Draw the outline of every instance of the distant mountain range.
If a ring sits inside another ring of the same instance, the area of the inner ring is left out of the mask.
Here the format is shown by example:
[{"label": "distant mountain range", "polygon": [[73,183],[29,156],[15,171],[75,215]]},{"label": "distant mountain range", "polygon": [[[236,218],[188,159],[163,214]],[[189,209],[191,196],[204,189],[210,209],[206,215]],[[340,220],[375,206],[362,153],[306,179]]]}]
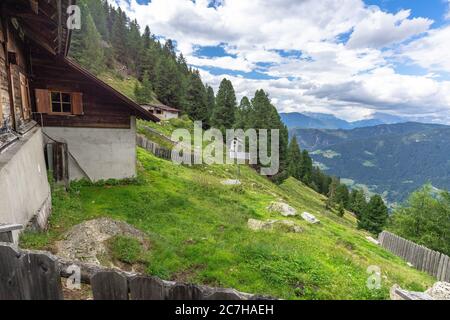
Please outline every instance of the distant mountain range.
[{"label": "distant mountain range", "polygon": [[362,120],[353,122],[349,122],[330,114],[307,112],[301,113],[282,113],[280,114],[282,121],[286,124],[289,129],[298,128],[332,129],[343,129],[348,130],[361,127],[373,126],[383,124],[391,124],[405,122],[407,121],[403,118],[382,113],[375,113],[371,119]]},{"label": "distant mountain range", "polygon": [[384,195],[385,199],[391,203],[400,202],[406,199],[409,194],[424,184],[430,181],[436,188],[450,190],[450,126],[407,122],[408,123],[386,124],[350,129],[290,129],[290,136],[296,135],[300,147],[309,150],[316,164],[330,174],[341,177],[345,183]]}]

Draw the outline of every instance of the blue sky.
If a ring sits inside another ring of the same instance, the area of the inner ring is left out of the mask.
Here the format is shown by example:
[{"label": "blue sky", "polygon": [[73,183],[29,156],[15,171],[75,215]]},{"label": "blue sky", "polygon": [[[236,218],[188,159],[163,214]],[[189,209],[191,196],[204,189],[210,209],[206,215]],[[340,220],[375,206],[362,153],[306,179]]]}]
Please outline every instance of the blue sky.
[{"label": "blue sky", "polygon": [[149,25],[153,33],[159,36],[176,40],[179,49],[187,58],[189,63],[200,70],[203,80],[216,88],[224,76],[232,80],[238,97],[251,96],[256,89],[263,88],[269,93],[278,110],[287,112],[304,111],[332,113],[348,120],[367,119],[377,112],[403,116],[410,120],[450,123],[450,38],[450,0],[271,0],[242,1],[238,0],[114,0],[132,17],[137,19],[141,26]]}]

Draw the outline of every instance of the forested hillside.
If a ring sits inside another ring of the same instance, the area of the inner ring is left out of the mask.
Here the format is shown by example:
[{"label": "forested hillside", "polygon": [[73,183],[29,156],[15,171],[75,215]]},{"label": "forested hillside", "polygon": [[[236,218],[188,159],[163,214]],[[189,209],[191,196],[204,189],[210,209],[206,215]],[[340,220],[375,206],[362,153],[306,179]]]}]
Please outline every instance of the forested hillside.
[{"label": "forested hillside", "polygon": [[450,127],[441,125],[413,123],[404,123],[402,124],[385,125],[349,130],[326,130],[300,129],[290,132],[297,137],[301,146],[310,150],[313,158],[322,165],[322,168],[327,168],[326,172],[346,179],[348,183],[356,185],[364,185],[372,191],[382,194],[391,202],[400,202],[405,200],[411,192],[430,182],[436,187],[446,190],[450,189],[450,163],[447,158],[450,153],[449,145]]},{"label": "forested hillside", "polygon": [[113,70],[113,74],[108,76],[123,79],[136,78],[140,81],[134,87],[134,98],[140,103],[147,103],[154,102],[155,96],[161,103],[178,108],[197,120],[209,121],[209,112],[213,109],[214,93],[212,88],[203,84],[198,71],[189,67],[182,53],[177,54],[174,42],[169,39],[162,42],[153,34],[147,25],[142,31],[137,21],[131,20],[120,8],[116,9],[103,0],[81,0],[77,1],[82,11],[82,30],[74,30],[73,35],[70,56],[96,75],[101,75],[106,71]]}]

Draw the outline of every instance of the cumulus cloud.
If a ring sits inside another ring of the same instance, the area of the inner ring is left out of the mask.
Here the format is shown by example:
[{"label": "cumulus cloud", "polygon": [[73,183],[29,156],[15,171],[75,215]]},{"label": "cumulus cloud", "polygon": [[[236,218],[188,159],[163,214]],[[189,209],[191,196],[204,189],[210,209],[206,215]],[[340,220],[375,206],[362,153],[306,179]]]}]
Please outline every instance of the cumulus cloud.
[{"label": "cumulus cloud", "polygon": [[369,47],[380,48],[395,43],[401,42],[410,38],[413,36],[426,32],[434,21],[424,18],[419,18],[407,19],[410,15],[410,10],[402,10],[395,14],[386,13],[375,7],[371,7],[370,11],[365,18],[356,24],[347,45],[351,48],[364,48]]},{"label": "cumulus cloud", "polygon": [[443,71],[450,72],[450,30],[450,26],[446,26],[439,29],[432,30],[427,33],[427,35],[408,44],[401,47],[400,52],[401,56],[409,59],[414,63],[422,67],[432,71]]},{"label": "cumulus cloud", "polygon": [[[186,57],[190,64],[200,69],[203,80],[217,89],[222,78],[227,77],[232,81],[239,97],[253,95],[255,90],[262,88],[268,92],[280,111],[304,111],[329,112],[350,120],[365,118],[379,110],[415,117],[426,117],[431,120],[438,113],[450,113],[450,83],[438,77],[442,71],[450,71],[450,26],[431,30],[433,20],[418,17],[412,18],[409,10],[386,12],[375,6],[366,6],[362,0],[256,0],[252,1],[232,0],[214,1],[214,7],[209,0],[153,0],[145,5],[138,4],[136,0],[113,0],[142,26],[148,25],[153,33],[176,40],[178,48]],[[437,77],[400,74],[394,66],[400,60],[404,63],[417,64]],[[228,55],[218,57],[210,56],[198,56],[195,49],[202,46],[215,46],[222,45]],[[244,72],[258,71],[270,76],[268,80],[251,79],[236,75],[235,71]],[[225,71],[221,74],[208,72],[210,67]],[[294,55],[282,54],[295,51]]]}]

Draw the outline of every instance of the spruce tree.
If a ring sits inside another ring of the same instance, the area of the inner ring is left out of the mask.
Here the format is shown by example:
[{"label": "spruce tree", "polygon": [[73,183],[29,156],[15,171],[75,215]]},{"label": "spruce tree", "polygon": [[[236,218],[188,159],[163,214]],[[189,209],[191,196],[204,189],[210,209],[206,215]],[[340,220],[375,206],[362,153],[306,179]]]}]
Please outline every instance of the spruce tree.
[{"label": "spruce tree", "polygon": [[249,119],[251,111],[252,106],[250,101],[245,95],[241,100],[239,105],[236,111],[235,119],[235,123],[234,127],[238,129],[242,129],[245,130],[250,127]]},{"label": "spruce tree", "polygon": [[366,205],[367,207],[367,202],[363,190],[353,189],[350,195],[349,205],[349,209],[355,214],[358,220],[360,220],[363,212],[364,212]]},{"label": "spruce tree", "polygon": [[115,58],[122,63],[127,64],[128,60],[127,52],[128,54],[127,45],[127,18],[124,12],[119,7],[115,15],[112,27],[111,34],[111,40],[114,51]]},{"label": "spruce tree", "polygon": [[135,93],[136,99],[139,104],[147,104],[152,102],[153,100],[153,95],[152,86],[151,84],[147,73],[145,73],[141,84],[140,86],[137,82],[135,88]]},{"label": "spruce tree", "polygon": [[362,215],[361,219],[358,223],[358,227],[366,230],[374,234],[379,234],[383,229],[386,224],[388,217],[388,210],[382,198],[378,195],[374,195],[370,200],[365,209]]},{"label": "spruce tree", "polygon": [[208,114],[208,126],[211,126],[211,120],[213,113],[215,109],[216,103],[215,99],[216,101],[214,90],[211,86],[207,85],[206,87],[206,91],[207,99],[206,97],[207,102]]},{"label": "spruce tree", "polygon": [[156,80],[154,85],[158,100],[165,104],[169,106],[176,107],[183,109],[183,107],[180,102],[181,102],[181,92],[182,80],[178,73],[178,68],[175,61],[169,57],[164,56],[159,59],[158,64],[156,68]]},{"label": "spruce tree", "polygon": [[76,2],[79,6],[82,2],[87,4],[90,13],[92,17],[96,27],[101,36],[103,40],[108,41],[109,39],[109,32],[108,28],[107,21],[108,8],[106,0],[84,0]]},{"label": "spruce tree", "polygon": [[300,164],[300,168],[301,180],[307,185],[311,185],[309,184],[313,181],[311,180],[312,174],[312,159],[311,159],[307,150],[303,150]]},{"label": "spruce tree", "polygon": [[300,165],[302,160],[302,155],[299,148],[296,137],[294,136],[291,140],[291,141],[288,148],[287,157],[287,171],[288,175],[293,177],[299,180],[301,180],[301,169]]},{"label": "spruce tree", "polygon": [[70,55],[76,59],[80,64],[92,72],[96,74],[100,73],[105,67],[105,57],[101,40],[101,36],[97,30],[94,22],[86,4],[82,2],[80,5],[82,20],[81,30],[77,30],[73,32],[73,37]]},{"label": "spruce tree", "polygon": [[217,94],[216,101],[216,106],[213,112],[211,124],[214,127],[221,130],[224,134],[226,129],[232,129],[235,121],[236,102],[236,98],[234,89],[232,83],[228,79],[223,79],[220,85],[219,90]]},{"label": "spruce tree", "polygon": [[188,86],[185,98],[185,110],[189,116],[193,120],[202,121],[204,126],[206,126],[208,121],[208,112],[206,94],[205,88],[203,84],[198,70],[195,70],[190,76],[190,80]]},{"label": "spruce tree", "polygon": [[335,203],[339,204],[340,203],[342,202],[345,208],[349,208],[349,193],[348,188],[345,184],[341,184],[341,183],[337,186],[335,196]]}]

